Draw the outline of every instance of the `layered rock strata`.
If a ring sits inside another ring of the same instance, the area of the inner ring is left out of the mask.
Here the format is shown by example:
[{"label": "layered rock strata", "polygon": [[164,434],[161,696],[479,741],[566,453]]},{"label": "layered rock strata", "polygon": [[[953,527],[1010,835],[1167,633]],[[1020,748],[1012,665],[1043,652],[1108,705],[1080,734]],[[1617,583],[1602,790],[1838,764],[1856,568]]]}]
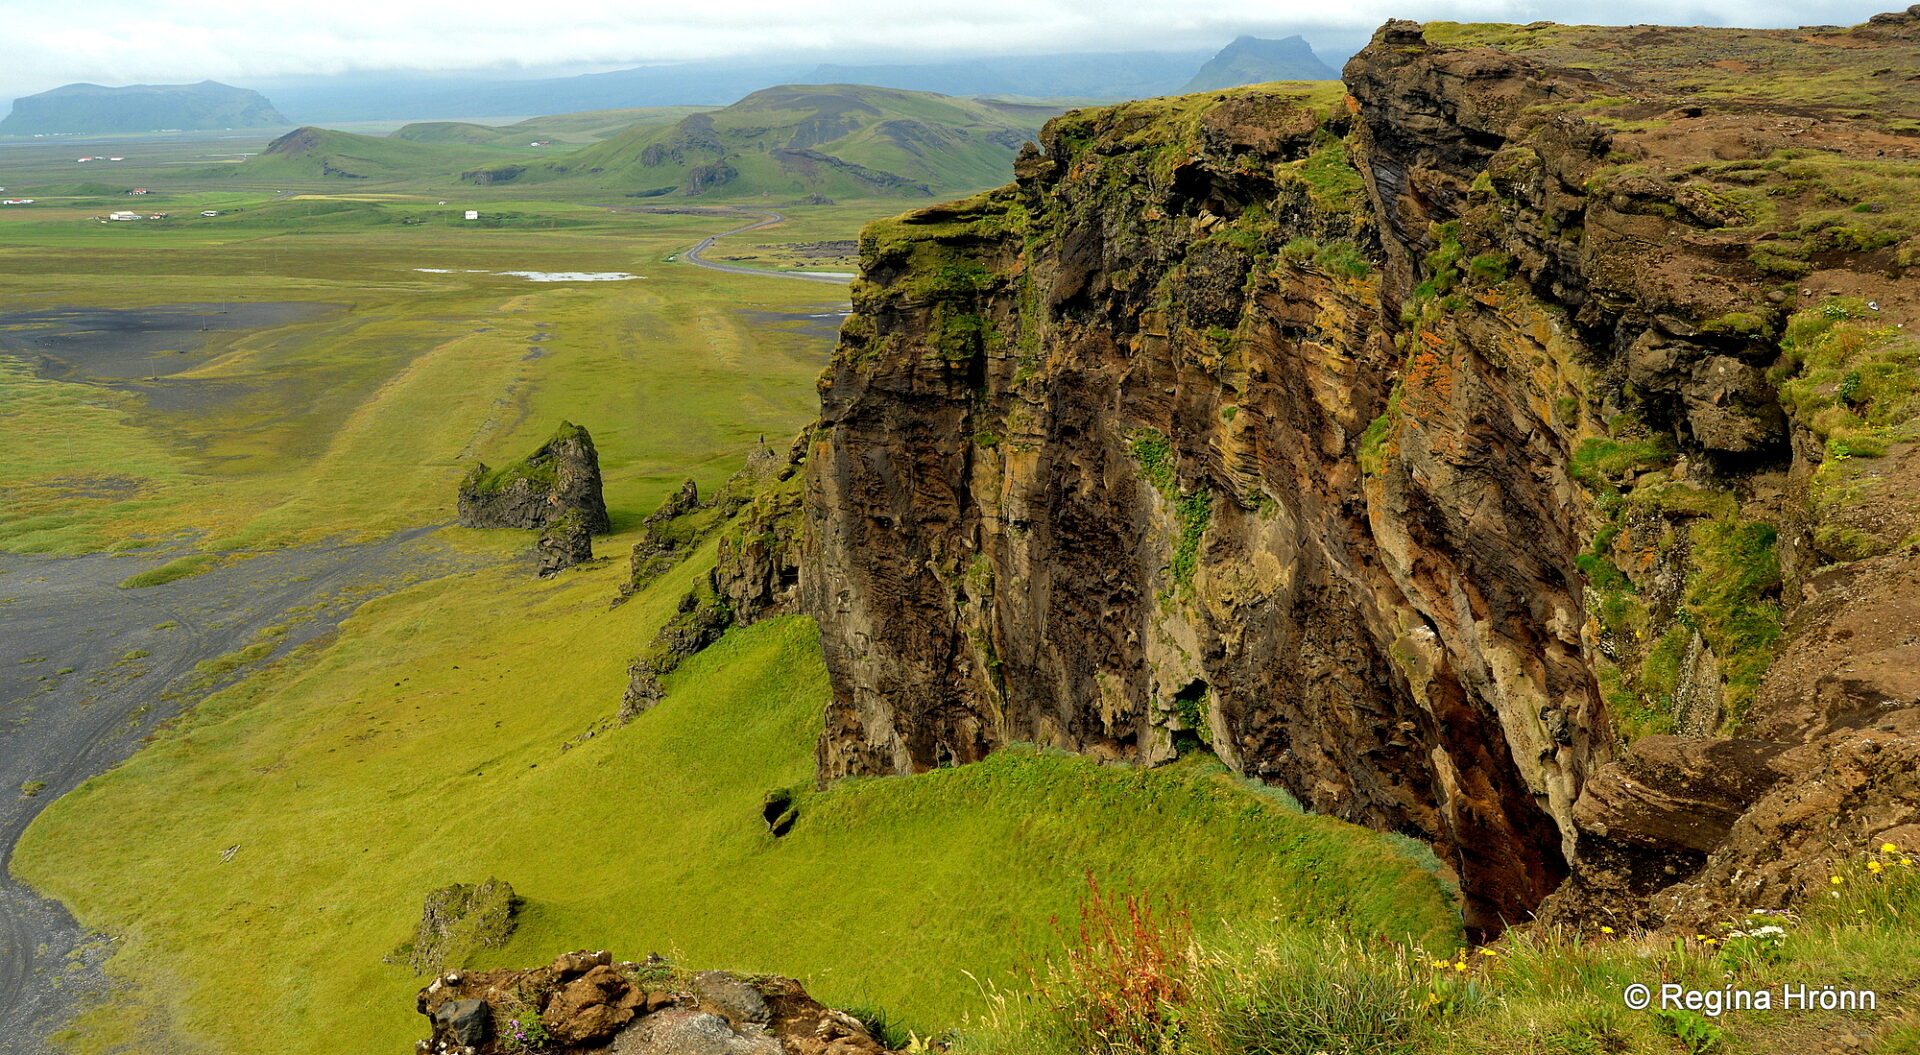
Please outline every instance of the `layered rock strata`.
[{"label": "layered rock strata", "polygon": [[[1532,915],[1574,873],[1549,912],[1673,918],[1736,898],[1785,901],[1840,844],[1914,821],[1893,780],[1860,759],[1907,750],[1908,693],[1891,637],[1867,652],[1819,650],[1836,620],[1894,599],[1920,539],[1912,449],[1915,298],[1913,199],[1920,89],[1884,72],[1920,65],[1912,12],[1849,30],[1745,31],[1388,25],[1348,67],[1346,87],[1266,86],[1075,112],[1050,122],[1009,187],[873,225],[806,461],[805,606],[819,620],[834,691],[819,748],[821,780],[969,763],[1010,742],[1033,741],[1142,765],[1197,747],[1327,813],[1429,841],[1460,876],[1469,926],[1487,934]],[[1856,65],[1877,107],[1830,101],[1818,93]],[[1768,844],[1798,847],[1793,861],[1767,862]],[[1805,796],[1828,773],[1847,789]]]}]

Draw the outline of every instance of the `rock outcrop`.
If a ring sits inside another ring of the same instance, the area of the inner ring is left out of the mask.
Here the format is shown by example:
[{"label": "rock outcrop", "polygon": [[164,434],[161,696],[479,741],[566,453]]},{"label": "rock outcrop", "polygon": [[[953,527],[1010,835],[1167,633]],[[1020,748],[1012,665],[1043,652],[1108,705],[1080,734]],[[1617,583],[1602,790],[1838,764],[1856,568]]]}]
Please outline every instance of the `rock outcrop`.
[{"label": "rock outcrop", "polygon": [[537,547],[540,576],[545,577],[592,558],[591,535],[610,531],[610,520],[604,500],[597,453],[588,430],[565,421],[551,439],[527,457],[496,470],[477,462],[461,482],[458,497],[459,525],[477,528],[513,528],[542,531]]},{"label": "rock outcrop", "polygon": [[[1469,926],[1485,934],[1527,917],[1675,919],[1742,895],[1750,906],[1789,900],[1831,847],[1913,819],[1899,783],[1862,759],[1905,757],[1911,693],[1892,637],[1869,667],[1843,649],[1818,652],[1822,622],[1896,600],[1917,557],[1912,444],[1915,298],[1917,143],[1895,127],[1920,115],[1920,88],[1870,70],[1916,65],[1911,12],[1853,30],[1753,31],[1387,25],[1346,70],[1348,92],[1268,86],[1071,113],[1050,123],[1008,188],[872,225],[806,463],[805,606],[819,620],[834,691],[819,748],[820,780],[965,764],[1018,740],[1151,765],[1191,744],[1329,814],[1428,840],[1460,876]],[[1855,68],[1875,108],[1818,96]],[[1744,71],[1764,67],[1772,96],[1745,91]]]},{"label": "rock outcrop", "polygon": [[696,485],[690,480],[644,521],[645,535],[632,551],[630,575],[619,600],[624,600],[686,558],[692,551],[716,535],[716,565],[683,595],[677,612],[629,667],[629,679],[619,716],[625,721],[651,708],[664,695],[661,679],[687,657],[715,642],[728,629],[798,609],[802,479],[806,434],[783,456],[764,446],[751,454],[745,467],[730,478],[712,503],[701,503]]},{"label": "rock outcrop", "polygon": [[416,1007],[432,1024],[432,1036],[418,1044],[420,1055],[493,1055],[497,1052],[536,1050],[561,1055],[604,1051],[621,1055],[886,1055],[887,1049],[854,1016],[822,1006],[791,979],[707,971],[689,974],[653,957],[644,963],[615,963],[605,951],[565,953],[544,968],[445,973],[419,992]]}]

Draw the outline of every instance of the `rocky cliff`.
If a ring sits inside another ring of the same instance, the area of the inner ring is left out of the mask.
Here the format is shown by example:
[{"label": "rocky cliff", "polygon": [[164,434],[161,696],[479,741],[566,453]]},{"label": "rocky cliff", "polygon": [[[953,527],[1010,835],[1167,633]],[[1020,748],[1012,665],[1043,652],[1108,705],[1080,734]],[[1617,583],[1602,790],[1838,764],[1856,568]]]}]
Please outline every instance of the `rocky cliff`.
[{"label": "rocky cliff", "polygon": [[1265,86],[1073,112],[1050,123],[1009,187],[871,226],[862,236],[862,271],[806,459],[805,605],[819,620],[835,692],[819,749],[821,780],[969,763],[1010,742],[1033,741],[1143,765],[1202,749],[1327,813],[1430,841],[1460,876],[1470,926],[1487,933],[1539,911],[1652,920],[1795,897],[1832,849],[1920,819],[1896,762],[1920,750],[1905,582],[1920,570],[1914,479],[1918,300],[1920,164],[1920,8],[1854,28],[1783,31],[1387,25],[1346,70],[1347,86]]}]

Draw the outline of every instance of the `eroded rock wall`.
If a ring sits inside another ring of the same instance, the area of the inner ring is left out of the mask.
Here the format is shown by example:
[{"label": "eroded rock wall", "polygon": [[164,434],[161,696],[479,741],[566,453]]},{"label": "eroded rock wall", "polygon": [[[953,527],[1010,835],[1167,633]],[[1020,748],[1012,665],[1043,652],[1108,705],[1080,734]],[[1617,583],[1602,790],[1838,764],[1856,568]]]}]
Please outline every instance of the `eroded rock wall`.
[{"label": "eroded rock wall", "polygon": [[[1761,681],[1809,569],[1826,560],[1820,523],[1841,513],[1808,498],[1833,422],[1794,384],[1793,321],[1864,282],[1846,246],[1779,240],[1817,196],[1803,177],[1762,202],[1732,158],[1771,159],[1789,143],[1885,156],[1883,139],[1752,101],[1724,110],[1676,102],[1667,82],[1483,47],[1438,44],[1413,23],[1391,23],[1347,69],[1347,88],[1266,86],[1074,112],[1050,123],[1009,188],[873,225],[862,235],[862,272],[807,456],[804,604],[819,620],[835,692],[819,749],[821,780],[962,764],[1023,740],[1149,765],[1201,747],[1323,812],[1430,841],[1461,877],[1469,926],[1489,932],[1530,915],[1574,867],[1587,903],[1625,905],[1712,867],[1756,799],[1775,787],[1790,739],[1769,734],[1723,750],[1721,735],[1781,726]],[[1675,804],[1713,799],[1712,831],[1674,824]],[[1903,302],[1896,272],[1867,283],[1889,307]],[[1864,35],[1856,47],[1913,48]],[[1819,285],[1793,291],[1782,268]]]}]

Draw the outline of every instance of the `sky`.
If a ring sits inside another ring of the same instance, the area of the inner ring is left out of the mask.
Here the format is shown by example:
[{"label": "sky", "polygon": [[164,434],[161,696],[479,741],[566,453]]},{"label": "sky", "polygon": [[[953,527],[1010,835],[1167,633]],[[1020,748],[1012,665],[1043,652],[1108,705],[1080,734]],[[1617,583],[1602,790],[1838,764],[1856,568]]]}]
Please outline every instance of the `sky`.
[{"label": "sky", "polygon": [[192,82],[209,78],[248,87],[249,81],[360,70],[578,71],[701,59],[790,55],[863,61],[911,61],[974,54],[1215,48],[1238,35],[1283,36],[1298,33],[1336,57],[1356,48],[1385,19],[1792,26],[1811,22],[1849,24],[1896,6],[1892,0],[1349,0],[857,0],[715,0],[669,4],[654,0],[321,0],[69,0],[0,0],[0,101],[78,81],[107,84]]}]

